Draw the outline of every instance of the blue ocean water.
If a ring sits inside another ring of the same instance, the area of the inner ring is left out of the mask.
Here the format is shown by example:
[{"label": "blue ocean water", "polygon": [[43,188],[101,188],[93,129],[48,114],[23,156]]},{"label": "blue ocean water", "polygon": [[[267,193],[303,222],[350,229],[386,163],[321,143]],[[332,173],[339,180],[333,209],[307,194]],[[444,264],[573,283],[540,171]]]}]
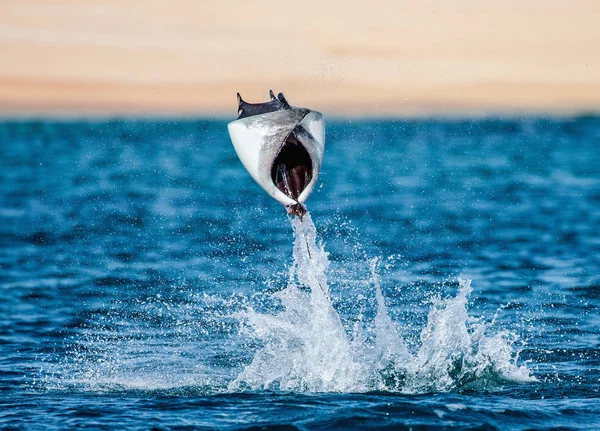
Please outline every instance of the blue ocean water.
[{"label": "blue ocean water", "polygon": [[238,160],[228,138],[225,120],[2,121],[0,127],[0,429],[283,429],[600,429],[600,116],[564,118],[365,121],[328,121],[324,166],[316,189],[308,203],[310,213],[301,224],[255,185]]}]

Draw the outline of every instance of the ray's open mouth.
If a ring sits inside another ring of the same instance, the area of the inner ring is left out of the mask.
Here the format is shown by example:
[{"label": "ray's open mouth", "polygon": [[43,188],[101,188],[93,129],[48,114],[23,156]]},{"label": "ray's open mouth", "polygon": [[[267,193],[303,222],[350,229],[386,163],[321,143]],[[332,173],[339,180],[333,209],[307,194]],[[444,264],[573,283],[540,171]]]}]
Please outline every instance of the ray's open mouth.
[{"label": "ray's open mouth", "polygon": [[313,167],[311,158],[307,151],[292,132],[280,150],[271,167],[271,176],[275,186],[287,196],[296,201],[302,192],[311,181],[313,174]]}]

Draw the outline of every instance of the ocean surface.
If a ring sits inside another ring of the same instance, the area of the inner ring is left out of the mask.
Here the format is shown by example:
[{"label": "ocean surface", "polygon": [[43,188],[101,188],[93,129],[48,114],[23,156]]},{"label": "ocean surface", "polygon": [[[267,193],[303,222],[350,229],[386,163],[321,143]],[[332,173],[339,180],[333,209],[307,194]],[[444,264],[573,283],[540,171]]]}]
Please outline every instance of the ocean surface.
[{"label": "ocean surface", "polygon": [[204,430],[431,429],[600,429],[600,116],[564,118],[498,118],[454,120],[328,121],[324,166],[303,222],[291,218],[249,178],[229,142],[225,120],[0,121],[0,429],[31,430],[62,429]]}]

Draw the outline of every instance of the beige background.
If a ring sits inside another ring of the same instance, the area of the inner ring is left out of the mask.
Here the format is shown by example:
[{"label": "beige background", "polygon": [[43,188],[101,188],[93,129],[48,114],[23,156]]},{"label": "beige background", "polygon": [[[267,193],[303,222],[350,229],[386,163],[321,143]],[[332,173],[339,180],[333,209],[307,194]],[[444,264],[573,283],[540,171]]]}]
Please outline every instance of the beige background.
[{"label": "beige background", "polygon": [[6,115],[74,114],[125,115],[235,115],[237,90],[249,101],[264,101],[269,89],[285,92],[289,102],[340,115],[408,115],[539,111],[554,113],[600,110],[600,0],[516,0],[362,1],[202,1],[169,0],[155,1],[112,0],[0,0],[0,112]]}]

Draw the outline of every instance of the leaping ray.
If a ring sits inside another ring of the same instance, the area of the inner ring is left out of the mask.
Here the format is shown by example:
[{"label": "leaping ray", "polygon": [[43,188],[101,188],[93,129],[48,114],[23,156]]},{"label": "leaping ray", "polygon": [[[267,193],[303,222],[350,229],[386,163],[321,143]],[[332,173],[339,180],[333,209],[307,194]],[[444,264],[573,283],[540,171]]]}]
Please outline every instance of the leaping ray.
[{"label": "leaping ray", "polygon": [[229,134],[237,155],[254,180],[272,197],[285,206],[289,213],[301,217],[306,213],[305,202],[315,186],[321,166],[324,152],[325,134],[323,117],[321,113],[306,108],[292,107],[281,92],[277,96],[270,90],[270,100],[263,103],[249,103],[244,101],[239,93],[237,94],[238,104],[238,118],[228,124]]}]

